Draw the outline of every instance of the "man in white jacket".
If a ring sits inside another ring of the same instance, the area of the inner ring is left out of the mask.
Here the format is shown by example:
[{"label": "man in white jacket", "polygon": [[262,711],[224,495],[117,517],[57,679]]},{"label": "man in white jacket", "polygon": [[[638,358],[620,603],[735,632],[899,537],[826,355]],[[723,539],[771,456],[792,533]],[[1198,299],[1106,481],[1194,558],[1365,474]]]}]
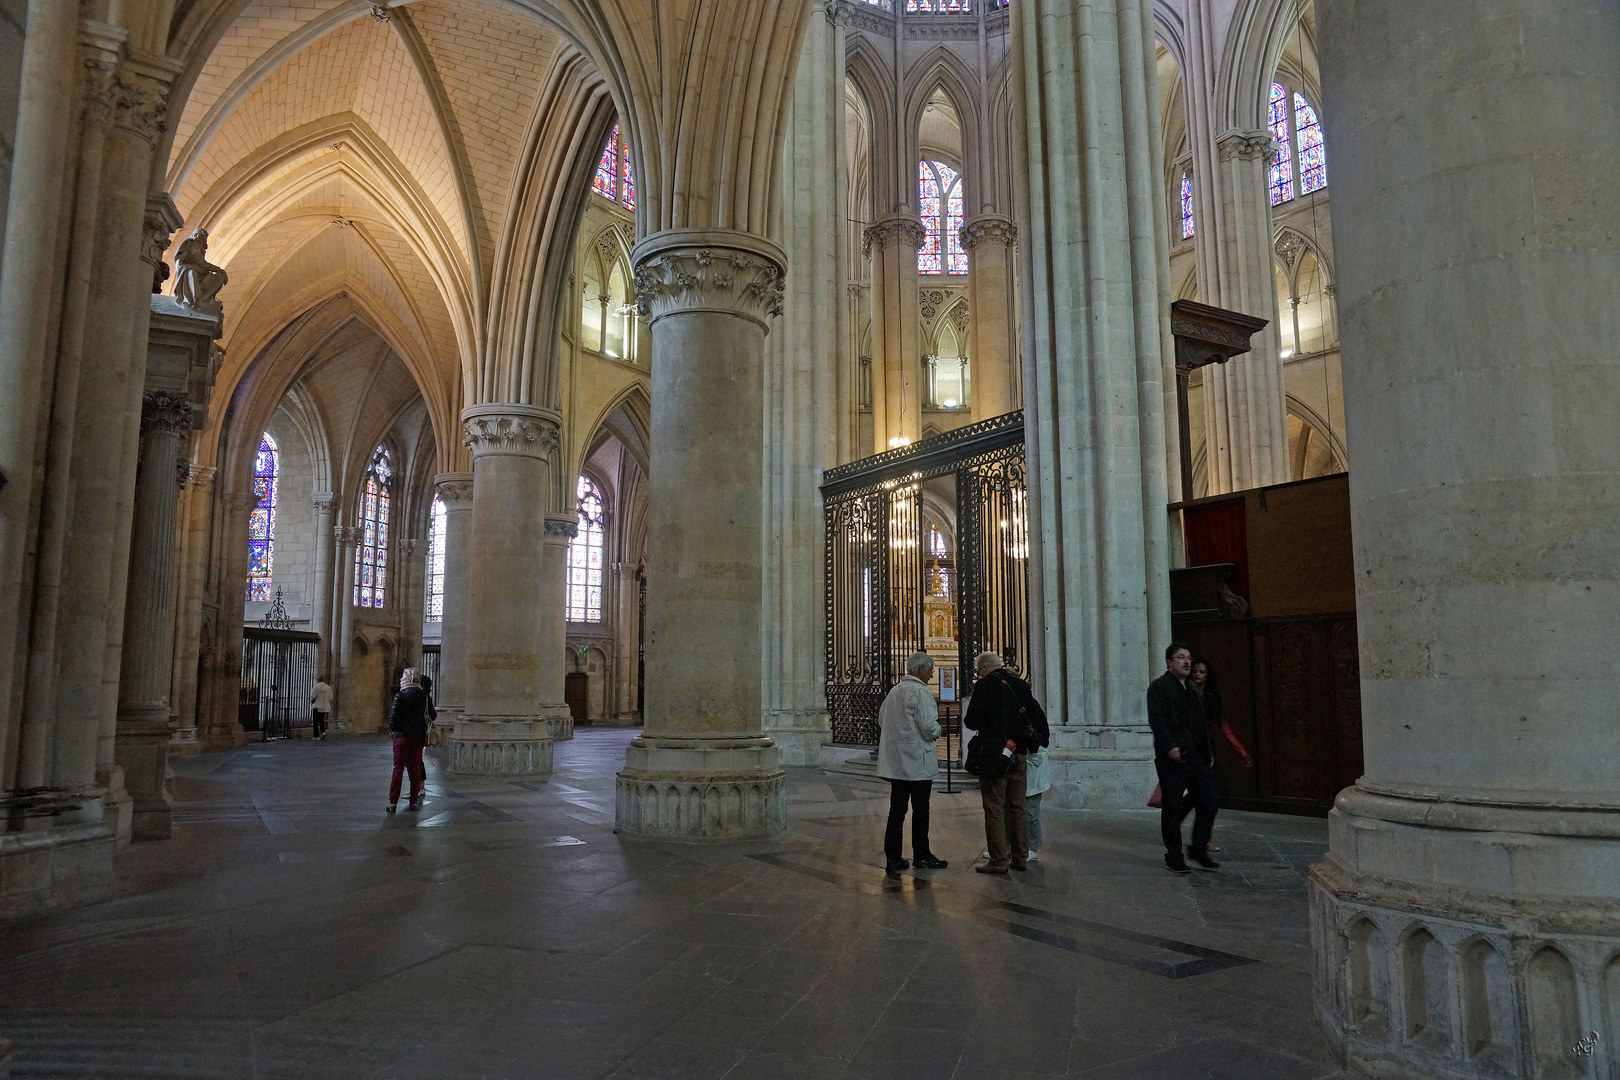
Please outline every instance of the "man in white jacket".
[{"label": "man in white jacket", "polygon": [[944,869],[948,862],[934,857],[929,846],[929,802],[933,783],[938,770],[936,743],[940,735],[937,703],[928,687],[935,666],[928,654],[919,651],[906,660],[906,673],[887,695],[879,711],[880,736],[876,773],[891,783],[891,802],[885,837],[886,872],[897,873],[911,866],[902,856],[902,831],[908,800],[912,810],[912,847],[915,867],[926,869]]}]

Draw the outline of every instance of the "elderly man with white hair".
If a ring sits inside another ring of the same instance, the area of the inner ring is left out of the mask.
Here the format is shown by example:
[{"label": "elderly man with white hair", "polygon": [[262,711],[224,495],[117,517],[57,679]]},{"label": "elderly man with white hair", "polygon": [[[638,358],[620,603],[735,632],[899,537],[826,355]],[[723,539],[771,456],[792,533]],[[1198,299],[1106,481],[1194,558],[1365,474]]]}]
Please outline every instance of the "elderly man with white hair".
[{"label": "elderly man with white hair", "polygon": [[887,873],[897,873],[911,866],[902,856],[902,830],[908,802],[912,810],[912,846],[914,866],[925,869],[944,869],[949,863],[933,856],[929,844],[929,803],[933,783],[938,770],[936,743],[940,735],[937,703],[928,685],[934,673],[934,661],[924,652],[916,652],[905,662],[906,673],[886,696],[879,711],[880,739],[876,772],[891,783],[891,802],[884,843]]},{"label": "elderly man with white hair", "polygon": [[974,868],[981,873],[1004,875],[1010,870],[1026,871],[1029,851],[1029,826],[1026,798],[1028,756],[1049,744],[1050,734],[1047,720],[1028,683],[1006,669],[1000,656],[986,651],[975,658],[976,679],[963,726],[974,731],[1006,758],[1006,771],[999,776],[979,775],[985,819],[988,861]]}]

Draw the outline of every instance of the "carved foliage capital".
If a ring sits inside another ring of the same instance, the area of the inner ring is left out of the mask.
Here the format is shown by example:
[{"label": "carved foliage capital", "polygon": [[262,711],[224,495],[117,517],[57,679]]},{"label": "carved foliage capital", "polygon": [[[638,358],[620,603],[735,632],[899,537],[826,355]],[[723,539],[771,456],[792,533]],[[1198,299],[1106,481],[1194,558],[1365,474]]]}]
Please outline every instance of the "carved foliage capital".
[{"label": "carved foliage capital", "polygon": [[638,313],[652,319],[676,312],[696,310],[723,310],[763,321],[781,314],[784,288],[784,270],[773,261],[757,253],[718,247],[668,247],[643,260],[635,271]]},{"label": "carved foliage capital", "polygon": [[982,243],[1000,243],[1010,247],[1017,243],[1017,229],[1013,222],[1007,219],[998,217],[982,217],[971,221],[960,229],[959,237],[964,248],[970,250]]},{"label": "carved foliage capital", "polygon": [[116,99],[115,126],[129,132],[151,144],[166,130],[168,88],[156,82],[125,72],[119,78]]},{"label": "carved foliage capital", "polygon": [[470,474],[458,474],[436,478],[435,489],[437,494],[449,509],[459,509],[463,506],[470,506],[473,498],[473,481]]},{"label": "carved foliage capital", "polygon": [[1247,131],[1233,130],[1217,138],[1218,157],[1220,161],[1262,159],[1268,165],[1275,161],[1279,152],[1279,145],[1271,133],[1265,130]]},{"label": "carved foliage capital", "polygon": [[863,233],[863,255],[869,255],[873,246],[884,247],[903,244],[914,249],[922,247],[926,239],[926,232],[920,220],[903,216],[896,216],[882,219],[867,227]]},{"label": "carved foliage capital", "polygon": [[106,124],[111,117],[118,85],[118,65],[99,57],[85,59],[85,93],[83,108],[86,125],[92,127],[100,127]]},{"label": "carved foliage capital", "polygon": [[577,517],[567,517],[555,515],[548,515],[545,522],[544,529],[546,536],[565,538],[570,540],[576,537],[578,533],[578,522]]},{"label": "carved foliage capital", "polygon": [[142,415],[142,430],[146,433],[173,435],[184,435],[191,429],[193,416],[190,395],[163,391],[156,391],[143,394]]},{"label": "carved foliage capital", "polygon": [[560,431],[555,423],[544,417],[519,413],[490,412],[464,418],[463,444],[469,448],[474,458],[492,455],[523,456],[547,460],[560,444]]}]

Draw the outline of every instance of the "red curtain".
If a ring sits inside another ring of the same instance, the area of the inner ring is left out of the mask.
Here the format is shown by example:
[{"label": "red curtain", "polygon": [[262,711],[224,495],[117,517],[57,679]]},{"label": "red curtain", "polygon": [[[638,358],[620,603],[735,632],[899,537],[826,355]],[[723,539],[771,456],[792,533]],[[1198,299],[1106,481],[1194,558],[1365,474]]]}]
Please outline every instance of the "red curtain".
[{"label": "red curtain", "polygon": [[1224,563],[1236,564],[1230,585],[1233,592],[1245,597],[1249,596],[1249,580],[1246,529],[1246,501],[1243,497],[1214,503],[1208,503],[1185,508],[1182,512],[1188,566],[1199,566]]}]

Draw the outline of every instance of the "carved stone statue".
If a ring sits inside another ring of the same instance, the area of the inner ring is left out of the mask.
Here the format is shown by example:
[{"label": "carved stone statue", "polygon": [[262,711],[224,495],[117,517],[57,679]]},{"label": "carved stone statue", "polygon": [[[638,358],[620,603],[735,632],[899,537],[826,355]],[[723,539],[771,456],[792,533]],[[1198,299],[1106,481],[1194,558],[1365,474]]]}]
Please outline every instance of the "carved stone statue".
[{"label": "carved stone statue", "polygon": [[209,233],[200,227],[180,244],[175,256],[175,280],[173,294],[177,301],[187,307],[200,307],[215,302],[218,294],[228,281],[228,274],[224,269],[205,260]]}]

